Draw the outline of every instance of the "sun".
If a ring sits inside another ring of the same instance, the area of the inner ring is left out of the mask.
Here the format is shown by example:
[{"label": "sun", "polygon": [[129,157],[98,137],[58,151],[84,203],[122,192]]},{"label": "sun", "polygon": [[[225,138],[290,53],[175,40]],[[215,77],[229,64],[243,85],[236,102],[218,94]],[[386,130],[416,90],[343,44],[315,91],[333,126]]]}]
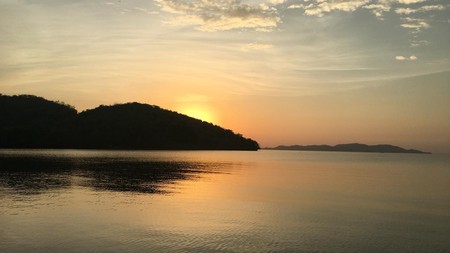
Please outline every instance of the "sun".
[{"label": "sun", "polygon": [[213,113],[211,109],[204,107],[190,106],[192,107],[187,107],[180,110],[181,113],[197,119],[211,123],[216,123],[216,119],[217,120],[214,113]]}]

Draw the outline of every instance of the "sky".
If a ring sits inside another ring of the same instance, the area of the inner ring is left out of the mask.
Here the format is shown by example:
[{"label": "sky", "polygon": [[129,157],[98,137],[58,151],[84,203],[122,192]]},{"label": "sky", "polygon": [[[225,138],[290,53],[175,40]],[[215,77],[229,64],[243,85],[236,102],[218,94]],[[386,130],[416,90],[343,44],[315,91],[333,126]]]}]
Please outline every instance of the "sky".
[{"label": "sky", "polygon": [[0,93],[8,95],[29,94],[66,102],[80,111],[98,106],[137,101],[184,113],[232,130],[258,141],[261,146],[357,143],[376,144],[385,143],[439,153],[450,153],[450,1],[444,0],[164,0],[0,0]]}]

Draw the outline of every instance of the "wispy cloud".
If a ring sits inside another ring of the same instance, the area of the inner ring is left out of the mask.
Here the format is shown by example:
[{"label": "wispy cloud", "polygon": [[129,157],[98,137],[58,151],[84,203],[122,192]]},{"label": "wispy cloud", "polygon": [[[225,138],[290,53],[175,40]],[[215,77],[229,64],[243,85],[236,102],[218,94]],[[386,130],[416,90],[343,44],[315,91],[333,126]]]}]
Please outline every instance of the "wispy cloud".
[{"label": "wispy cloud", "polygon": [[[154,0],[162,11],[171,15],[169,18],[164,21],[166,24],[179,25],[193,25],[197,30],[210,32],[240,29],[243,30],[268,31],[273,31],[282,22],[283,12],[288,9],[302,9],[304,14],[308,16],[322,17],[326,14],[334,11],[349,12],[353,12],[359,9],[365,9],[369,11],[380,20],[384,20],[385,13],[394,12],[404,17],[418,13],[446,10],[448,6],[441,4],[426,5],[429,0],[292,0],[292,1],[280,0],[251,1],[237,0]],[[431,27],[428,21],[424,20],[419,22],[410,22],[401,24],[401,27],[418,31],[424,28]]]},{"label": "wispy cloud", "polygon": [[423,29],[429,28],[431,26],[423,19],[407,18],[403,19],[408,22],[400,25],[401,27],[405,28],[412,29],[418,32],[419,31]]},{"label": "wispy cloud", "polygon": [[425,5],[427,6],[422,6],[418,8],[412,9],[414,8],[398,8],[394,11],[398,14],[404,14],[406,15],[415,13],[420,12],[435,11],[440,10],[444,10],[447,8],[443,5]]},{"label": "wispy cloud", "polygon": [[400,61],[413,61],[418,60],[417,56],[413,55],[412,55],[408,57],[400,55],[396,56],[395,55],[395,60]]},{"label": "wispy cloud", "polygon": [[413,47],[426,46],[430,44],[430,42],[426,40],[412,40],[411,43],[410,47]]},{"label": "wispy cloud", "polygon": [[406,15],[411,14],[417,12],[417,10],[416,9],[406,8],[398,8],[394,11],[398,14],[402,14]]},{"label": "wispy cloud", "polygon": [[243,3],[239,0],[200,0],[188,1],[166,0],[154,0],[160,7],[162,11],[174,15],[166,23],[174,25],[194,25],[198,30],[210,32],[240,29],[247,29],[259,31],[269,31],[275,28],[281,20],[276,8],[272,5],[281,3],[281,1],[273,1],[266,3],[257,4]]},{"label": "wispy cloud", "polygon": [[427,11],[440,10],[444,10],[447,8],[443,5],[426,5],[428,6],[423,6],[419,8],[419,11]]},{"label": "wispy cloud", "polygon": [[[199,31],[212,32],[235,30],[242,31],[259,31],[266,32],[279,31],[278,27],[283,23],[283,19],[288,18],[292,15],[301,15],[313,18],[319,18],[336,12],[347,13],[352,13],[359,10],[360,13],[373,14],[377,20],[388,22],[394,26],[402,28],[411,35],[409,48],[429,45],[429,43],[417,42],[424,39],[418,37],[421,32],[434,26],[437,22],[435,12],[446,10],[450,7],[444,0],[153,0],[159,8],[165,24],[177,26],[190,26]],[[267,49],[266,44],[254,44],[250,43],[242,47],[243,50],[256,50]],[[282,29],[289,29],[289,26],[283,26]]]},{"label": "wispy cloud", "polygon": [[341,1],[337,2],[331,1],[330,2],[322,0],[316,0],[316,2],[306,7],[305,14],[313,16],[323,16],[324,13],[328,13],[332,11],[338,11],[351,12],[369,3],[371,1],[369,0],[353,0]]},{"label": "wispy cloud", "polygon": [[306,9],[306,6],[302,4],[295,4],[288,6],[288,9]]},{"label": "wispy cloud", "polygon": [[126,5],[121,4],[121,2],[120,1],[114,2],[109,1],[102,3],[115,9],[120,13],[123,14],[127,13],[140,12],[153,15],[159,14],[159,12],[145,8],[141,7],[126,7]]},{"label": "wispy cloud", "polygon": [[425,2],[427,0],[397,0],[398,3],[405,4],[412,4]]},{"label": "wispy cloud", "polygon": [[273,47],[274,46],[270,44],[258,43],[251,43],[247,44],[243,47],[245,51],[252,50],[265,50]]},{"label": "wispy cloud", "polygon": [[287,1],[285,0],[269,0],[270,3],[275,5],[280,4],[282,4]]},{"label": "wispy cloud", "polygon": [[377,18],[382,19],[384,12],[389,12],[391,9],[389,2],[384,2],[382,1],[376,4],[371,4],[363,6],[362,8],[370,10]]},{"label": "wispy cloud", "polygon": [[290,9],[304,9],[306,15],[322,17],[324,14],[336,11],[353,12],[360,8],[369,10],[377,17],[381,19],[386,12],[390,12],[393,6],[397,7],[394,12],[401,15],[407,15],[419,12],[445,10],[446,6],[440,4],[409,7],[404,7],[414,4],[425,3],[427,0],[377,0],[343,0],[339,1],[317,0],[313,0],[309,1],[303,1],[309,5],[300,4],[293,4],[288,7]]},{"label": "wispy cloud", "polygon": [[[414,33],[420,33],[423,29],[431,28],[430,22],[433,19],[424,15],[419,16],[423,18],[417,18],[420,13],[424,13],[434,11],[441,11],[446,9],[447,7],[441,4],[436,4],[434,5],[425,5],[419,6],[415,5],[414,7],[403,7],[395,9],[395,13],[401,15],[401,20],[406,22],[399,25],[404,28],[409,29]],[[408,0],[402,0],[401,3],[406,4],[412,4],[425,2],[426,1]],[[428,45],[423,43],[415,43],[411,43],[411,47],[417,47],[421,45]]]}]

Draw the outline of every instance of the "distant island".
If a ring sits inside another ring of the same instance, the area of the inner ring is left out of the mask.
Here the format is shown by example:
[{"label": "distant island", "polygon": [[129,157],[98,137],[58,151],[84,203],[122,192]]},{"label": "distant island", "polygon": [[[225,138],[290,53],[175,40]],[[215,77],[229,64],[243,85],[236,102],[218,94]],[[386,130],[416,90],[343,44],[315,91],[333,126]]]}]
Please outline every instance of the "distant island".
[{"label": "distant island", "polygon": [[272,148],[266,148],[264,149],[281,150],[289,150],[312,151],[328,151],[349,152],[365,152],[388,153],[406,153],[427,154],[431,154],[428,152],[424,152],[419,150],[411,149],[405,149],[400,147],[387,144],[371,145],[362,144],[356,143],[349,144],[339,144],[334,146],[324,145],[312,145],[300,146],[302,145],[283,146],[283,145]]},{"label": "distant island", "polygon": [[9,96],[0,94],[0,148],[65,148],[88,149],[179,150],[258,150],[260,145],[255,141],[235,133],[231,130],[181,114],[152,105],[137,103],[116,104],[108,106],[102,105],[94,109],[78,112],[74,107],[61,102],[50,101],[40,97],[29,95],[23,95]]}]

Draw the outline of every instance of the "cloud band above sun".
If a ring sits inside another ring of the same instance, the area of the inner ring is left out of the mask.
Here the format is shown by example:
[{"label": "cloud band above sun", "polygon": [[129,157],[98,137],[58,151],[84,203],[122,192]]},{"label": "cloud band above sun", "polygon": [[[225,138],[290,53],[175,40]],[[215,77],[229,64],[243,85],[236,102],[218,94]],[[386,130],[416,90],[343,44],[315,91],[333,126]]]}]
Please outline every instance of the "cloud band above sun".
[{"label": "cloud band above sun", "polygon": [[[332,12],[354,12],[358,10],[366,10],[375,15],[378,19],[383,20],[385,14],[390,12],[396,14],[401,22],[401,27],[418,31],[424,28],[429,28],[432,14],[428,13],[433,11],[444,11],[450,6],[443,0],[341,0],[271,0],[261,1],[253,0],[252,1],[236,0],[154,0],[163,12],[171,15],[163,22],[173,25],[193,25],[197,30],[210,32],[240,29],[269,32],[275,30],[282,21],[285,11],[295,9],[299,9],[303,10],[303,14],[309,16],[321,17]],[[427,17],[419,18],[414,15],[419,13],[428,14]]]},{"label": "cloud band above sun", "polygon": [[160,7],[163,11],[174,15],[164,22],[175,25],[194,25],[197,30],[211,32],[238,29],[249,29],[259,31],[270,31],[276,27],[280,21],[279,13],[273,6],[272,2],[255,4],[245,3],[238,0],[204,0],[188,1],[166,0],[154,0]]},{"label": "cloud band above sun", "polygon": [[[270,32],[287,30],[290,26],[281,26],[287,17],[300,16],[311,19],[319,19],[326,16],[333,16],[336,12],[345,15],[356,12],[361,14],[365,12],[368,18],[372,18],[377,22],[388,22],[405,31],[411,39],[405,42],[405,47],[415,50],[419,47],[429,46],[433,41],[423,36],[419,38],[418,34],[425,30],[430,30],[436,25],[449,24],[449,18],[443,13],[450,8],[450,4],[445,0],[153,0],[161,11],[164,24],[176,26],[192,26],[196,31],[211,32],[230,31],[235,30],[239,31]],[[274,43],[267,43],[263,42],[246,44],[243,48],[244,51],[265,50],[274,46]],[[414,57],[405,57],[401,59],[395,57],[398,61],[407,60],[418,60]],[[306,25],[298,22],[299,26]],[[412,56],[418,52],[411,52]]]}]

